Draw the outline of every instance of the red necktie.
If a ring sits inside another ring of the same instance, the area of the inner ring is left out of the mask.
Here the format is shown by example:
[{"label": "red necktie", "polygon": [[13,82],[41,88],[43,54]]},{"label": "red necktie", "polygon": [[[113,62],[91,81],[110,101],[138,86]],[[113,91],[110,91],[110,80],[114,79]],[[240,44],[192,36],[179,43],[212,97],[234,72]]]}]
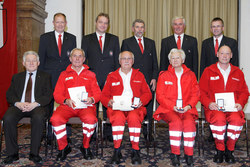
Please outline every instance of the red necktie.
[{"label": "red necktie", "polygon": [[31,102],[31,98],[32,88],[32,78],[31,78],[33,74],[34,73],[29,73],[29,77],[26,89],[25,98],[25,102]]},{"label": "red necktie", "polygon": [[178,36],[177,44],[177,48],[180,49],[181,49],[181,38],[182,37]]},{"label": "red necktie", "polygon": [[102,39],[101,41],[102,37],[103,36],[99,36],[99,42],[101,50],[102,52]]},{"label": "red necktie", "polygon": [[215,55],[217,55],[218,47],[219,47],[218,40],[219,39],[216,39],[215,50]]},{"label": "red necktie", "polygon": [[139,40],[139,46],[142,53],[142,55],[144,51],[143,46],[141,42],[142,39],[141,38],[137,39]]},{"label": "red necktie", "polygon": [[61,56],[61,49],[62,45],[61,36],[63,35],[59,34],[58,39],[58,46],[59,56]]}]

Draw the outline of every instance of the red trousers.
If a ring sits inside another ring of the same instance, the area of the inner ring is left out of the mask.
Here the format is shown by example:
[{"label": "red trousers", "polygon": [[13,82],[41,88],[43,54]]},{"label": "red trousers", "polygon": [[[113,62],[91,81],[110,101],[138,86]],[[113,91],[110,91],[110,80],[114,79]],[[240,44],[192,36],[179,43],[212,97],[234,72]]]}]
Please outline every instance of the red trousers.
[{"label": "red trousers", "polygon": [[121,144],[123,136],[125,125],[125,124],[127,120],[129,130],[130,140],[131,144],[133,149],[138,150],[139,150],[139,140],[140,136],[142,119],[140,118],[145,117],[140,115],[144,112],[139,111],[141,110],[136,109],[135,110],[127,111],[119,111],[117,110],[113,111],[111,115],[109,115],[109,118],[112,125],[113,140],[114,144],[114,148],[119,148]]},{"label": "red trousers", "polygon": [[59,150],[63,150],[68,144],[67,139],[66,128],[66,124],[71,117],[79,117],[82,122],[83,138],[83,147],[85,148],[89,148],[89,142],[94,131],[96,126],[97,120],[95,107],[89,107],[85,109],[75,109],[75,110],[69,107],[64,105],[60,105],[53,114],[50,120],[52,124],[56,138],[57,138],[58,146]]},{"label": "red trousers", "polygon": [[178,113],[174,111],[173,111],[162,114],[161,113],[161,118],[167,123],[169,124],[169,131],[170,141],[171,151],[173,154],[180,155],[180,153],[181,137],[183,132],[184,144],[184,151],[186,155],[191,156],[193,155],[193,146],[195,142],[196,130],[196,126],[195,119],[196,117],[191,114],[192,113],[187,112],[183,114]]},{"label": "red trousers", "polygon": [[225,151],[224,137],[226,130],[226,125],[228,121],[227,134],[227,141],[226,145],[228,150],[233,151],[235,147],[235,144],[240,135],[241,131],[243,127],[244,122],[244,118],[242,118],[242,115],[238,112],[226,112],[218,111],[214,110],[216,111],[209,111],[213,113],[210,114],[210,127],[212,131],[215,142],[216,148],[221,151]]}]

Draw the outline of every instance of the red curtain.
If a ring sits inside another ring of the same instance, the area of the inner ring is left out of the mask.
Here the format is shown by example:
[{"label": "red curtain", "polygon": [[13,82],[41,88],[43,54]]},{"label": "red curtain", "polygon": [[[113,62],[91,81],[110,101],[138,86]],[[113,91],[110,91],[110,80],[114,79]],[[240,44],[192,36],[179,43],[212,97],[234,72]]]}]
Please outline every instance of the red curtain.
[{"label": "red curtain", "polygon": [[[0,119],[1,119],[8,107],[8,105],[6,99],[6,92],[10,85],[12,76],[17,72],[17,52],[16,21],[16,0],[5,0],[3,6],[4,7],[0,6],[0,9],[4,10],[0,10],[3,14],[3,20],[2,18],[3,24],[3,29],[2,27],[3,32],[0,32],[3,36],[3,46],[0,46],[0,77]],[[4,0],[0,0],[1,4]]]}]

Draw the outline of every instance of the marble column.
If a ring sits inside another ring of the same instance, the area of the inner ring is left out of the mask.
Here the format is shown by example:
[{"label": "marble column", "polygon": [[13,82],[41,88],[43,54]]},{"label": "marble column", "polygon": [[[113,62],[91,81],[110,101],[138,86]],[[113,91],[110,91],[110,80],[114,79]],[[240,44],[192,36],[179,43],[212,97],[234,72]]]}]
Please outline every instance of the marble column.
[{"label": "marble column", "polygon": [[39,42],[40,35],[44,33],[45,29],[45,20],[47,17],[47,13],[45,10],[46,0],[16,0],[17,14],[17,50],[18,68],[18,72],[23,71],[24,69],[22,65],[22,56],[25,51],[32,50],[38,52]]}]

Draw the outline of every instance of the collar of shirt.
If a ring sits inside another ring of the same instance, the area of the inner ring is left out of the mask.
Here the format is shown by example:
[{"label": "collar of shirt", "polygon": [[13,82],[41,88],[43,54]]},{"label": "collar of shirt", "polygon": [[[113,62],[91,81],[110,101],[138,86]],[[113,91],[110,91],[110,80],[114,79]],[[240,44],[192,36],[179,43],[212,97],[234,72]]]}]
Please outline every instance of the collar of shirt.
[{"label": "collar of shirt", "polygon": [[231,66],[229,63],[229,67],[225,70],[223,70],[220,66],[218,62],[217,65],[217,66],[222,75],[224,79],[224,84],[226,85],[230,71],[231,71]]},{"label": "collar of shirt", "polygon": [[99,42],[99,36],[102,36],[102,40],[101,38],[103,46],[104,46],[105,37],[106,33],[105,33],[101,35],[97,32],[96,31],[97,38]]},{"label": "collar of shirt", "polygon": [[[59,34],[56,30],[55,33],[55,35],[57,44],[58,46],[58,40],[59,36],[60,32]],[[61,37],[62,45],[63,43],[64,32],[60,34],[63,35]]]},{"label": "collar of shirt", "polygon": [[[221,41],[223,37],[223,35],[221,35],[218,39],[217,37],[218,41],[219,47],[221,42]],[[216,44],[216,39],[213,35],[213,37],[214,47]]]},{"label": "collar of shirt", "polygon": [[84,69],[83,65],[81,69],[79,72],[75,71],[71,65],[71,67],[75,72],[77,72],[78,75],[80,75],[80,74]]},{"label": "collar of shirt", "polygon": [[181,38],[181,45],[184,37],[184,33],[183,33],[180,35],[174,34],[174,36],[177,44],[178,38],[179,35]]},{"label": "collar of shirt", "polygon": [[183,67],[180,72],[176,72],[175,70],[175,74],[176,74],[178,80],[176,81],[178,82],[177,85],[178,89],[177,87],[178,93],[178,99],[182,99],[182,95],[181,82],[181,77],[183,73]]},{"label": "collar of shirt", "polygon": [[128,96],[132,98],[133,96],[133,92],[130,84],[132,72],[132,68],[129,73],[125,74],[125,73],[121,71],[121,67],[119,70],[119,73],[122,79],[123,83],[123,89],[122,96]]},{"label": "collar of shirt", "polygon": [[[141,40],[141,41],[143,48],[145,48],[144,45],[144,37],[142,35]],[[139,38],[135,36],[134,36],[138,44],[139,44],[139,39],[138,41]]]}]

